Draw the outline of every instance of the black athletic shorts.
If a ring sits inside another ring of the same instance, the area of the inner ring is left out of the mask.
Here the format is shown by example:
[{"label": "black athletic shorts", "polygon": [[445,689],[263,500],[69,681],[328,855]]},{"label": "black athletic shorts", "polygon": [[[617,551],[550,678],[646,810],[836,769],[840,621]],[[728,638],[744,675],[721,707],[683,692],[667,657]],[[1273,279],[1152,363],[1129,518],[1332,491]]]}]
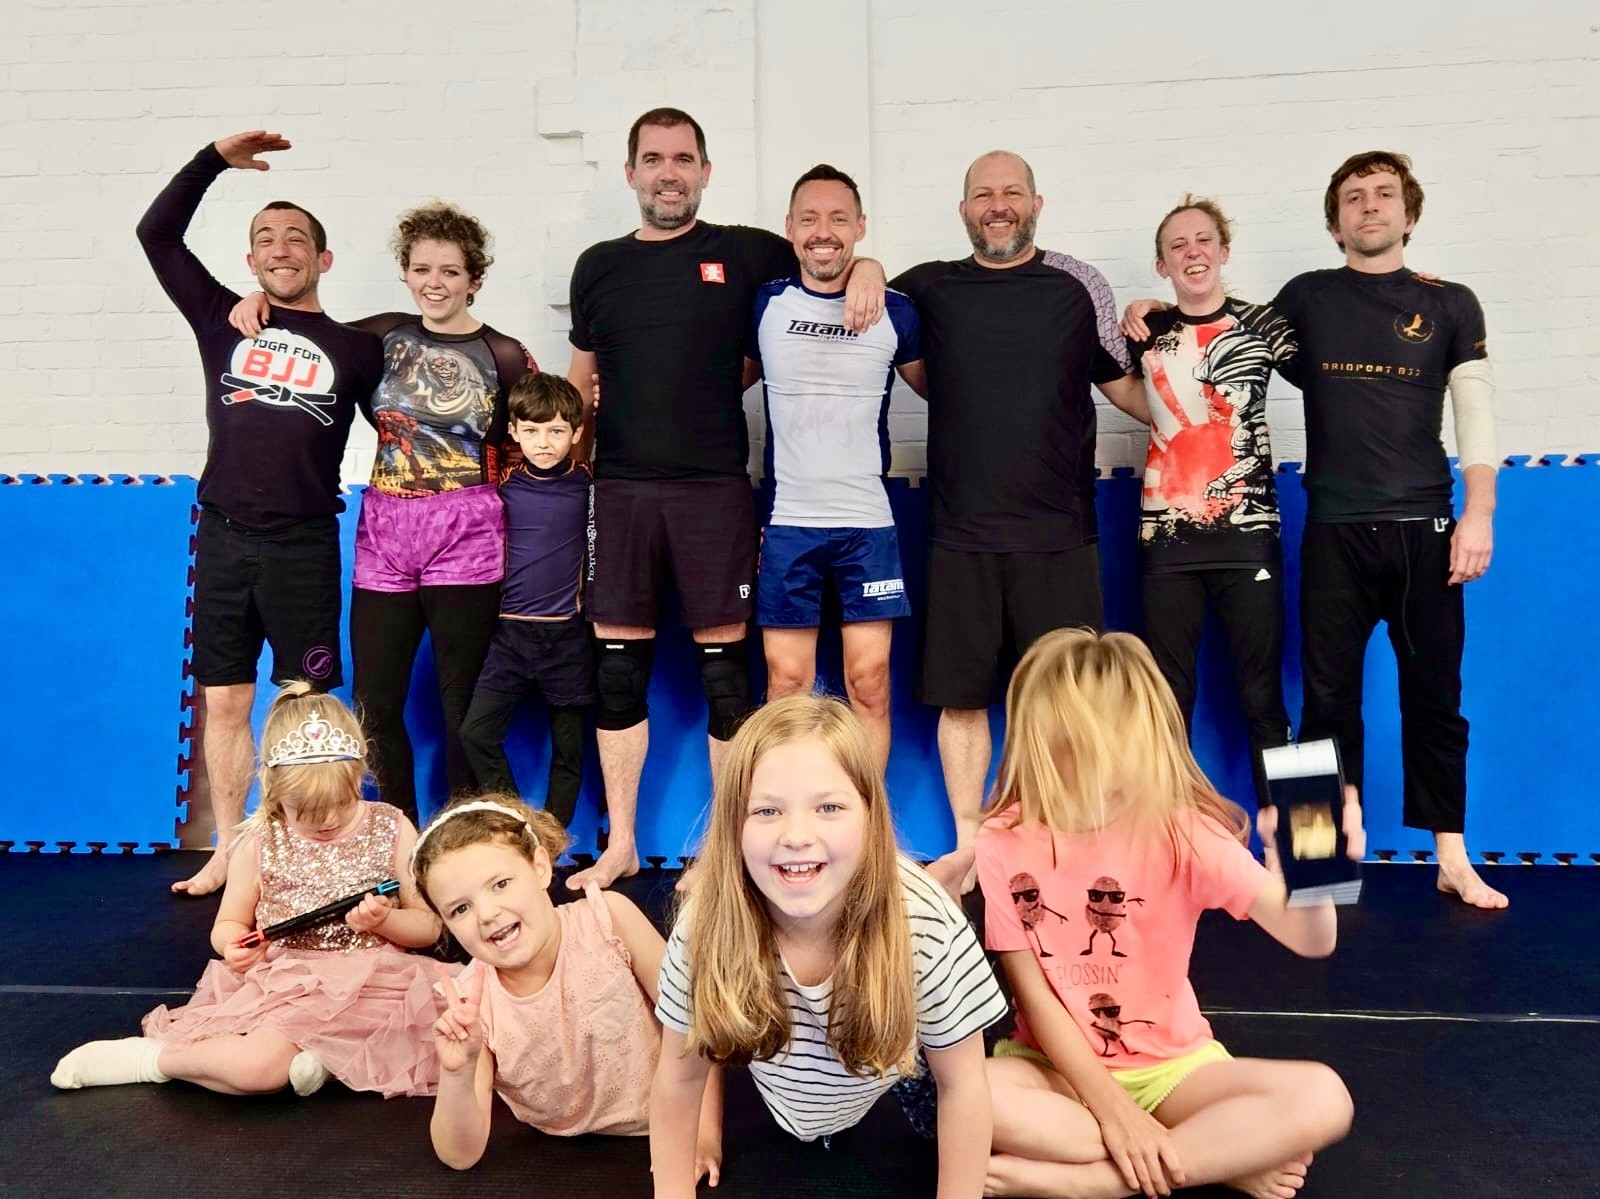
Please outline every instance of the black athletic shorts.
[{"label": "black athletic shorts", "polygon": [[315,518],[272,532],[249,531],[215,512],[201,511],[196,540],[192,671],[202,687],[254,683],[264,641],[273,650],[272,680],[278,684],[302,678],[321,691],[342,684],[340,637],[342,598],[339,532],[336,517]]},{"label": "black athletic shorts", "polygon": [[583,706],[596,702],[596,658],[592,629],[582,615],[551,622],[500,617],[489,651],[477,682],[477,688],[508,695],[527,696],[537,693],[551,706]]},{"label": "black athletic shorts", "polygon": [[751,614],[757,547],[753,491],[747,479],[719,478],[687,481],[595,480],[593,490],[593,531],[586,607],[590,621],[602,624],[655,628],[659,620],[661,600],[669,580],[677,587],[684,626],[693,630],[747,622]]},{"label": "black athletic shorts", "polygon": [[1045,632],[1064,627],[1103,628],[1103,608],[1097,546],[1093,543],[1060,552],[968,552],[930,544],[925,628],[919,694],[920,702],[942,708],[983,709],[1000,698],[1000,683],[1012,664]]}]

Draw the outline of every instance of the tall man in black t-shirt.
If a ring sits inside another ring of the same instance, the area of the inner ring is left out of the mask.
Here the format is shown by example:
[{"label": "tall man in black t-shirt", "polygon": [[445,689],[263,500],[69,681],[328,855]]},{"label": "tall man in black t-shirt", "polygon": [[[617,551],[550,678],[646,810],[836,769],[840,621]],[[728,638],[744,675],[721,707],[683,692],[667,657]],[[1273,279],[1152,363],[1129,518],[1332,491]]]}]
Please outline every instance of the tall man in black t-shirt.
[{"label": "tall man in black t-shirt", "polygon": [[[1482,577],[1491,562],[1497,466],[1493,437],[1492,390],[1483,313],[1473,292],[1458,284],[1421,278],[1404,266],[1404,248],[1422,210],[1423,193],[1404,154],[1371,152],[1354,156],[1335,170],[1325,195],[1326,226],[1345,254],[1345,268],[1305,273],[1288,282],[1272,304],[1299,332],[1306,418],[1308,517],[1302,548],[1301,611],[1305,699],[1300,738],[1336,737],[1348,778],[1359,787],[1363,768],[1362,669],[1366,645],[1378,621],[1384,621],[1399,664],[1405,824],[1434,832],[1440,888],[1479,908],[1504,908],[1508,900],[1477,874],[1464,846],[1468,725],[1460,712],[1464,617],[1462,584]],[[1453,517],[1453,480],[1440,437],[1445,387],[1452,395],[1466,503],[1459,521]]]},{"label": "tall man in black t-shirt", "polygon": [[1096,268],[1063,254],[1038,250],[1033,237],[1042,204],[1030,166],[1014,153],[995,151],[976,159],[966,174],[960,211],[975,253],[965,260],[922,264],[891,283],[912,298],[921,319],[929,393],[928,467],[930,548],[920,699],[942,708],[938,732],[940,755],[960,847],[975,839],[991,751],[987,708],[998,697],[1004,649],[1019,657],[1038,636],[1057,627],[1102,625],[1094,478],[1096,421],[1091,382],[1117,405],[1147,419],[1143,389],[1118,326],[1111,289]]},{"label": "tall man in black t-shirt", "polygon": [[[632,234],[592,246],[579,257],[571,282],[571,381],[587,396],[597,375],[603,400],[595,415],[595,469],[588,606],[599,644],[597,738],[605,784],[609,835],[598,863],[568,879],[574,890],[592,881],[604,886],[639,869],[634,828],[639,779],[648,748],[647,697],[662,592],[670,575],[680,599],[683,621],[693,632],[708,709],[708,738],[713,774],[737,722],[750,705],[746,642],[757,547],[744,406],[746,334],[758,286],[797,270],[790,243],[765,230],[697,221],[701,192],[712,174],[702,129],[686,112],[664,107],[643,114],[630,129],[625,177],[638,196],[642,226]],[[882,313],[882,270],[870,260],[857,259],[847,294],[847,324],[872,324]]]},{"label": "tall man in black t-shirt", "polygon": [[168,184],[140,221],[136,232],[159,281],[197,336],[206,381],[207,457],[197,490],[201,513],[196,537],[192,670],[206,700],[203,746],[219,848],[199,872],[172,890],[201,896],[225,882],[228,849],[242,818],[255,758],[250,722],[258,660],[264,641],[272,646],[274,682],[304,679],[320,691],[340,685],[341,578],[337,522],[340,463],[355,408],[367,405],[382,373],[382,349],[378,337],[336,323],[321,311],[317,281],[333,264],[321,223],[298,205],[276,200],[253,217],[246,263],[272,304],[272,323],[254,338],[241,337],[227,322],[238,295],[215,280],[184,242],[184,234],[211,182],[227,168],[268,170],[258,154],[290,148],[279,134],[258,131],[234,135],[203,148]]}]

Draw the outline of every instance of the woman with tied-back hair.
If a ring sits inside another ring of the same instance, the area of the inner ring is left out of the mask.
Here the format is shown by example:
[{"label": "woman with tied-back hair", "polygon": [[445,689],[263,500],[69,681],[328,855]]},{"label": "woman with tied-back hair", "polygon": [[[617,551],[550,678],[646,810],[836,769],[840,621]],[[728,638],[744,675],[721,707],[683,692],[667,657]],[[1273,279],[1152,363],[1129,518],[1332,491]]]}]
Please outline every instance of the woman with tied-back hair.
[{"label": "woman with tied-back hair", "polygon": [[1261,750],[1288,742],[1289,724],[1282,693],[1283,612],[1278,508],[1266,407],[1270,371],[1292,364],[1299,350],[1293,330],[1278,312],[1226,295],[1222,275],[1232,240],[1230,222],[1215,200],[1187,195],[1157,225],[1155,271],[1172,283],[1176,304],[1147,316],[1148,336],[1128,339],[1134,367],[1146,379],[1146,411],[1131,413],[1149,423],[1150,437],[1144,475],[1141,529],[1145,639],[1176,698],[1187,728],[1192,722],[1201,631],[1208,606],[1217,613],[1226,632],[1248,727],[1258,803],[1269,803],[1261,768]]}]

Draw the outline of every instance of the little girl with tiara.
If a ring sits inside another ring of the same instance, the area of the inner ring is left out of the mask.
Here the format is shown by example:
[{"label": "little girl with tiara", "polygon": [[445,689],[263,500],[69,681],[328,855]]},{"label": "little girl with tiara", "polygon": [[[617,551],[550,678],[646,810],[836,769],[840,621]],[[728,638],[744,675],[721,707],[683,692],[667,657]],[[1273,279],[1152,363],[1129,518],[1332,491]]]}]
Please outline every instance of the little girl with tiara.
[{"label": "little girl with tiara", "polygon": [[[650,1122],[650,1086],[661,1044],[661,1029],[652,1011],[665,941],[641,910],[625,897],[591,883],[580,898],[557,907],[549,895],[554,863],[569,845],[566,833],[555,816],[498,793],[453,803],[425,827],[412,856],[419,890],[474,961],[458,976],[439,979],[445,1010],[432,1029],[441,1071],[430,1132],[438,1159],[457,1170],[475,1166],[486,1148],[494,1094],[498,1093],[519,1120],[552,1135],[644,1135]],[[721,1154],[721,1080],[688,1113],[695,1149],[693,1175],[717,1185]]]},{"label": "little girl with tiara", "polygon": [[[361,726],[351,711],[335,698],[296,681],[281,689],[267,717],[261,744],[270,748],[260,772],[260,804],[234,845],[210,943],[223,960],[209,962],[190,1003],[174,1010],[161,1006],[144,1017],[142,1037],[90,1042],[65,1055],[50,1076],[55,1087],[67,1088],[183,1079],[224,1094],[266,1094],[289,1084],[302,1096],[316,1091],[330,1074],[349,1087],[390,1096],[432,1094],[438,1078],[437,1058],[424,1037],[436,1014],[427,961],[400,948],[430,946],[439,939],[439,920],[422,904],[408,867],[416,830],[398,809],[360,797],[367,770]],[[351,896],[389,879],[399,881],[398,905],[371,893],[344,917],[254,945],[245,935]]]},{"label": "little girl with tiara", "polygon": [[[1169,1194],[1173,1188],[1220,1182],[1262,1199],[1290,1199],[1303,1183],[1312,1153],[1346,1135],[1353,1104],[1339,1076],[1321,1063],[1234,1058],[1214,1039],[1187,977],[1196,924],[1207,907],[1249,919],[1301,956],[1326,957],[1335,947],[1338,920],[1332,903],[1290,908],[1271,844],[1275,810],[1265,808],[1260,823],[1269,854],[1266,868],[1248,853],[1244,812],[1213,789],[1190,755],[1182,715],[1150,652],[1135,637],[1074,629],[1051,632],[1035,642],[1018,666],[1007,694],[1007,733],[994,797],[976,844],[989,947],[998,953],[1019,1010],[1016,1039],[1000,1043],[989,1066],[996,1112],[988,1194],[1079,1197]],[[1364,834],[1353,789],[1347,789],[1343,820],[1352,858],[1364,852]]]},{"label": "little girl with tiara", "polygon": [[880,1096],[894,1088],[916,1131],[937,1139],[939,1199],[966,1199],[981,1194],[990,1145],[990,1100],[981,1031],[1006,1013],[1005,1002],[965,915],[928,874],[898,852],[878,760],[858,719],[842,702],[796,694],[770,703],[750,716],[734,737],[716,779],[711,816],[692,891],[684,898],[662,965],[657,1013],[666,1027],[652,1097],[651,1147],[657,1199],[693,1196],[694,1113],[712,1063],[746,1065],[779,1125],[803,1141],[826,1138],[857,1123]]}]

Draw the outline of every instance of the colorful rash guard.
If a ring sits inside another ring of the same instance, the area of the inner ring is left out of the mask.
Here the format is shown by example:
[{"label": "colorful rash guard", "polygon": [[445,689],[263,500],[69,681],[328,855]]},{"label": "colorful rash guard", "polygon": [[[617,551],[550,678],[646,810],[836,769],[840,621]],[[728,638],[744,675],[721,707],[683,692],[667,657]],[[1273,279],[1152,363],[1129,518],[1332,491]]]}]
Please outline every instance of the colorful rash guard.
[{"label": "colorful rash guard", "polygon": [[1346,268],[1305,273],[1288,282],[1271,304],[1295,328],[1301,348],[1299,384],[1304,392],[1307,450],[1305,481],[1309,521],[1350,522],[1446,518],[1453,512],[1453,480],[1441,438],[1444,394],[1450,372],[1461,363],[1487,358],[1485,321],[1477,297],[1462,284],[1422,280],[1409,270],[1369,275]]},{"label": "colorful rash guard", "polygon": [[1266,409],[1267,384],[1273,367],[1292,362],[1298,348],[1290,325],[1271,309],[1230,298],[1216,311],[1202,316],[1186,316],[1175,307],[1148,314],[1149,339],[1128,342],[1136,370],[1145,376],[1151,413],[1151,433],[1143,482],[1143,507],[1140,532],[1146,569],[1154,572],[1251,566],[1278,558],[1278,510]]},{"label": "colorful rash guard", "polygon": [[427,330],[417,314],[388,313],[356,322],[383,338],[384,366],[382,381],[372,399],[372,418],[379,435],[371,478],[373,488],[397,498],[417,498],[493,482],[497,477],[508,433],[507,395],[518,379],[538,367],[523,345],[486,325],[469,334],[445,334]]},{"label": "colorful rash guard", "polygon": [[228,314],[241,297],[217,281],[187,246],[183,237],[211,182],[229,166],[209,143],[163,189],[138,224],[137,235],[161,286],[195,333],[206,381],[207,458],[197,490],[201,506],[256,532],[280,529],[304,520],[335,515],[345,508],[339,492],[341,462],[355,409],[366,411],[383,369],[380,341],[370,333],[336,322],[324,314],[272,307],[266,327],[255,338],[243,337],[228,324]]}]

